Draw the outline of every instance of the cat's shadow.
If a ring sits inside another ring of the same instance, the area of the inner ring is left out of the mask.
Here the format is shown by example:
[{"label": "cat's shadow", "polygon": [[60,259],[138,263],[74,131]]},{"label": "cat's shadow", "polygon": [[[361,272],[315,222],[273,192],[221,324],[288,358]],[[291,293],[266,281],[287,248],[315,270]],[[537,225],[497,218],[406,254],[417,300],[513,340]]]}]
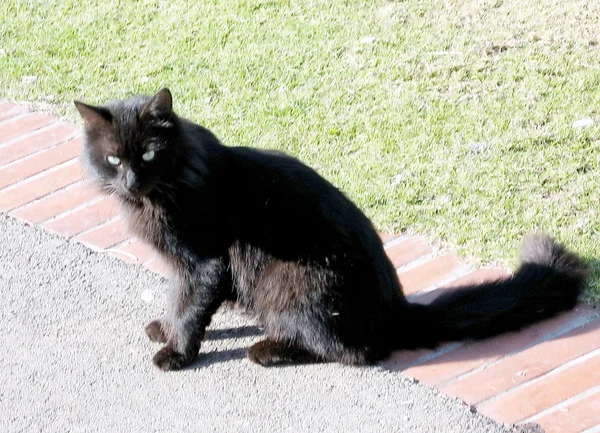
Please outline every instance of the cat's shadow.
[{"label": "cat's shadow", "polygon": [[184,370],[190,370],[203,369],[215,364],[242,360],[246,358],[247,348],[237,348],[233,349],[207,352],[208,353],[201,352],[194,363],[183,369]]},{"label": "cat's shadow", "polygon": [[216,329],[210,329],[206,331],[205,340],[215,340],[235,338],[244,338],[258,336],[265,334],[259,327],[246,325],[247,326],[242,326],[230,328]]},{"label": "cat's shadow", "polygon": [[[215,364],[233,361],[243,360],[246,356],[247,351],[247,347],[222,350],[215,350],[208,352],[200,352],[196,361],[184,370],[189,370],[202,369]],[[264,333],[258,326],[241,326],[233,328],[213,329],[207,330],[205,340],[236,339],[254,337],[263,335]]]}]

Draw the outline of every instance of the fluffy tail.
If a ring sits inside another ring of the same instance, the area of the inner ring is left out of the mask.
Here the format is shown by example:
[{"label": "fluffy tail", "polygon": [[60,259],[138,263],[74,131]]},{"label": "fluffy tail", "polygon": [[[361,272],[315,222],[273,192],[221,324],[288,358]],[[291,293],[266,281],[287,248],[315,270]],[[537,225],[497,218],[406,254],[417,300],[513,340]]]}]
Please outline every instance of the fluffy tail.
[{"label": "fluffy tail", "polygon": [[412,319],[421,324],[422,331],[409,346],[433,346],[441,342],[465,339],[480,339],[515,330],[538,321],[549,318],[574,307],[581,292],[589,271],[583,260],[547,235],[537,234],[528,236],[522,241],[519,266],[512,276],[506,279],[479,285],[458,287],[450,289],[427,306],[411,304],[413,311]]}]

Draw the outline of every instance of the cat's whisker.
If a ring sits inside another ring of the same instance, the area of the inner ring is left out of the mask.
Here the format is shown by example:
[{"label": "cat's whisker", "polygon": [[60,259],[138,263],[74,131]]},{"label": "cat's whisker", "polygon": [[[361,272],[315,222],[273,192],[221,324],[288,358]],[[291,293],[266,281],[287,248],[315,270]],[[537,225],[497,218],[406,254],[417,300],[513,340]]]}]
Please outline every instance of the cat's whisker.
[{"label": "cat's whisker", "polygon": [[106,185],[102,185],[102,190],[110,196],[118,194],[116,188],[111,185],[105,184]]}]

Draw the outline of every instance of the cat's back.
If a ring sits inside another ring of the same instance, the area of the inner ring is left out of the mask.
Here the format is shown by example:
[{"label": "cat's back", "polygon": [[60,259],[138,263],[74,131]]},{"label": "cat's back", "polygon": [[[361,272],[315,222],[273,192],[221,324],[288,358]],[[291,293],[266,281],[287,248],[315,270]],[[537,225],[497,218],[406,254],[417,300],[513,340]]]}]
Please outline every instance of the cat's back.
[{"label": "cat's back", "polygon": [[270,241],[272,245],[281,242],[293,243],[300,249],[331,249],[349,252],[358,248],[362,249],[368,244],[376,244],[380,242],[368,218],[340,191],[311,168],[294,158],[280,152],[237,147],[230,148],[231,158],[227,171],[227,179],[231,192],[231,210],[242,218],[237,222],[242,235],[255,240]]},{"label": "cat's back", "polygon": [[[275,210],[279,207],[289,210],[294,209],[303,213],[319,213],[322,218],[334,218],[336,213],[340,212],[363,215],[341,192],[314,170],[298,160],[281,152],[268,150],[268,151],[249,148],[232,148],[233,156],[232,161],[233,171],[229,173],[235,180],[240,191],[244,191],[248,200],[262,208]],[[264,207],[261,200],[265,199]]]},{"label": "cat's back", "polygon": [[310,201],[318,208],[332,206],[345,208],[356,207],[340,191],[311,168],[297,159],[282,152],[271,150],[262,150],[250,148],[237,147],[231,148],[233,172],[228,173],[239,182],[238,186],[242,189],[246,189],[263,195],[267,195],[282,202],[298,203]]}]

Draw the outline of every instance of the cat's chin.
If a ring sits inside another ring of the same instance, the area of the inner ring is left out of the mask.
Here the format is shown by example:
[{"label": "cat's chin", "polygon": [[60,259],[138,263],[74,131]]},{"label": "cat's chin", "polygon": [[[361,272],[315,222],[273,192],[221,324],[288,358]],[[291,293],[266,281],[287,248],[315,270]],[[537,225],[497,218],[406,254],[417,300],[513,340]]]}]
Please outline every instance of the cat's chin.
[{"label": "cat's chin", "polygon": [[148,194],[133,194],[126,192],[118,192],[116,195],[120,200],[127,203],[139,205],[143,205],[145,201],[149,200],[148,199]]},{"label": "cat's chin", "polygon": [[146,199],[148,199],[151,194],[154,190],[154,186],[151,186],[135,191],[124,189],[118,189],[117,193],[119,197],[127,201],[138,202],[142,202]]}]

